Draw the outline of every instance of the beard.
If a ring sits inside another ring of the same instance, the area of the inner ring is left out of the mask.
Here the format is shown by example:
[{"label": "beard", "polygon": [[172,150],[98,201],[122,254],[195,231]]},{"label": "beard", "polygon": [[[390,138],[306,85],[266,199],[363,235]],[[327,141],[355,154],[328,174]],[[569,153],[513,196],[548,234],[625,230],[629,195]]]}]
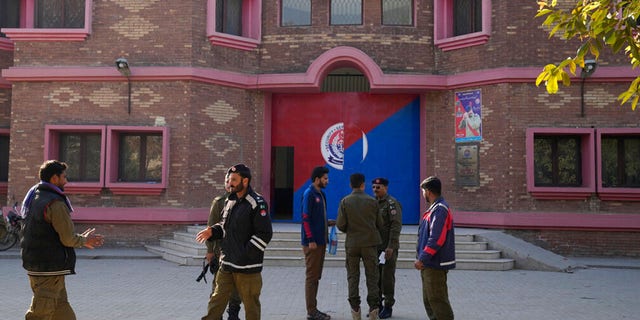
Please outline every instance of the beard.
[{"label": "beard", "polygon": [[241,181],[237,186],[232,186],[230,187],[230,191],[231,193],[235,193],[242,192],[245,188]]}]

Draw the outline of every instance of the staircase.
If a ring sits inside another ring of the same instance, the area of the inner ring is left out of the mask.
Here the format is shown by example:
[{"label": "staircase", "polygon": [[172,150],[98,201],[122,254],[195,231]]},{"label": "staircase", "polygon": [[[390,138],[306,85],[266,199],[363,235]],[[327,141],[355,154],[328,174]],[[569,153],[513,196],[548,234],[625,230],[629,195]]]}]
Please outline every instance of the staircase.
[{"label": "staircase", "polygon": [[[463,270],[473,270],[496,271],[511,270],[514,266],[514,260],[502,258],[500,251],[488,249],[488,243],[474,240],[473,229],[456,228],[456,269]],[[291,266],[304,267],[304,260],[300,243],[300,224],[282,224],[274,223],[273,227],[274,231],[273,237],[265,252],[264,264],[268,266]],[[202,230],[203,226],[190,226],[183,232],[174,232],[172,239],[161,239],[159,245],[149,245],[145,246],[148,251],[161,255],[164,259],[183,265],[201,265],[206,252],[206,246],[195,242],[195,236],[198,231]],[[396,268],[412,268],[415,260],[415,249],[417,237],[417,226],[403,226],[400,242],[399,255]],[[331,267],[344,267],[345,256],[344,241],[346,235],[339,233],[339,243],[337,255],[326,255],[324,266]]]}]

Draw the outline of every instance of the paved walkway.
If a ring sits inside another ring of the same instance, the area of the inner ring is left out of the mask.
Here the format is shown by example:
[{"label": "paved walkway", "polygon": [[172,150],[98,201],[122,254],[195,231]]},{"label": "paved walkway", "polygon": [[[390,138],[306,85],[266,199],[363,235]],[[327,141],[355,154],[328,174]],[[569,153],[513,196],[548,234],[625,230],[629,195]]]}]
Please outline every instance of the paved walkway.
[{"label": "paved walkway", "polygon": [[[511,319],[526,320],[637,319],[640,314],[639,294],[640,282],[640,266],[637,259],[626,259],[619,266],[579,269],[572,273],[515,270],[509,271],[473,271],[453,270],[449,276],[450,295],[456,318],[464,320]],[[181,266],[156,258],[143,250],[110,249],[101,248],[96,250],[78,249],[77,275],[67,276],[67,286],[70,300],[79,320],[148,320],[199,319],[204,314],[211,285],[194,281],[201,268]],[[303,282],[305,269],[293,267],[265,267],[263,272],[262,319],[305,319]],[[27,278],[16,250],[0,253],[0,319],[13,320],[21,319],[30,302],[31,294]],[[319,307],[336,319],[350,319],[347,297],[346,273],[344,268],[325,268],[319,291]],[[422,305],[419,275],[417,271],[399,269],[397,273],[396,296],[397,301],[392,319],[427,319]],[[366,296],[363,280],[360,291],[364,301]],[[597,258],[584,260],[599,262]]]}]

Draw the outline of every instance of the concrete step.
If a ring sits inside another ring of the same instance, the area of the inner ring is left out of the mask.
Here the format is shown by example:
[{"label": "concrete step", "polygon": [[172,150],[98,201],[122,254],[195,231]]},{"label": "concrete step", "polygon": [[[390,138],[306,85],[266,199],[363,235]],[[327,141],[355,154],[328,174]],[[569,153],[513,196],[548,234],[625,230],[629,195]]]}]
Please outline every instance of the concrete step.
[{"label": "concrete step", "polygon": [[[274,238],[283,239],[296,240],[300,241],[301,236],[300,231],[274,231]],[[400,238],[400,242],[404,242],[411,243],[415,245],[417,238],[417,234],[407,233],[401,233]],[[474,234],[455,234],[455,242],[474,242]],[[184,232],[192,235],[191,239],[195,239],[196,234],[200,231],[206,226],[202,225],[194,225],[192,226],[188,226],[186,232]],[[343,233],[338,231],[338,238],[343,239],[347,236]]]},{"label": "concrete step", "polygon": [[[460,259],[497,259],[501,258],[501,252],[497,250],[456,250],[456,257]],[[265,256],[294,257],[303,257],[302,248],[280,248],[268,246],[265,252]],[[415,249],[410,250],[406,249],[401,249],[399,252],[399,259],[414,259],[416,255]],[[345,258],[345,252],[344,248],[338,248],[335,257]],[[330,256],[328,253],[326,256]]]},{"label": "concrete step", "polygon": [[188,254],[195,255],[199,255],[204,256],[206,253],[206,245],[197,243],[194,241],[188,242],[171,239],[160,239],[160,246],[173,250],[180,251]]},{"label": "concrete step", "polygon": [[[456,234],[456,245],[457,269],[464,270],[492,270],[499,271],[513,269],[515,260],[501,258],[501,252],[497,250],[488,250],[488,242],[474,241],[474,234]],[[147,250],[162,256],[166,260],[183,265],[201,265],[206,252],[206,245],[195,243],[195,235],[205,226],[190,226],[183,232],[175,232],[172,239],[160,239],[160,246],[146,246]],[[264,265],[269,266],[295,266],[304,267],[304,259],[300,243],[300,233],[292,226],[288,226],[287,231],[276,231],[265,252]],[[412,234],[402,234],[400,242],[399,256],[397,264],[397,268],[413,268],[415,257],[416,236]],[[338,267],[343,267],[345,263],[344,239],[346,235],[339,233],[340,241],[336,255],[326,255],[325,266]]]},{"label": "concrete step", "polygon": [[483,259],[479,260],[475,259],[456,259],[456,269],[461,270],[493,271],[503,271],[512,270],[514,267],[514,259],[507,259],[501,258],[499,259]]},{"label": "concrete step", "polygon": [[184,252],[160,246],[149,245],[145,245],[145,248],[150,252],[160,255],[165,260],[176,263],[180,265],[197,266],[201,266],[203,259],[204,255],[196,255],[185,253]]}]

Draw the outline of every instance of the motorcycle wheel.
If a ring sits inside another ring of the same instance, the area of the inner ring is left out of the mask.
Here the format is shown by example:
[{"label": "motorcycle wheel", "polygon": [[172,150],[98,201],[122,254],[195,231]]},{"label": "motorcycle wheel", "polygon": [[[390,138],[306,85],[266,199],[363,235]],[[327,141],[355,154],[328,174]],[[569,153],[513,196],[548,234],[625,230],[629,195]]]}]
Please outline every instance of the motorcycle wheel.
[{"label": "motorcycle wheel", "polygon": [[8,232],[7,232],[5,236],[1,238],[0,239],[0,251],[4,251],[9,249],[15,245],[18,239],[18,235],[14,233]]}]

